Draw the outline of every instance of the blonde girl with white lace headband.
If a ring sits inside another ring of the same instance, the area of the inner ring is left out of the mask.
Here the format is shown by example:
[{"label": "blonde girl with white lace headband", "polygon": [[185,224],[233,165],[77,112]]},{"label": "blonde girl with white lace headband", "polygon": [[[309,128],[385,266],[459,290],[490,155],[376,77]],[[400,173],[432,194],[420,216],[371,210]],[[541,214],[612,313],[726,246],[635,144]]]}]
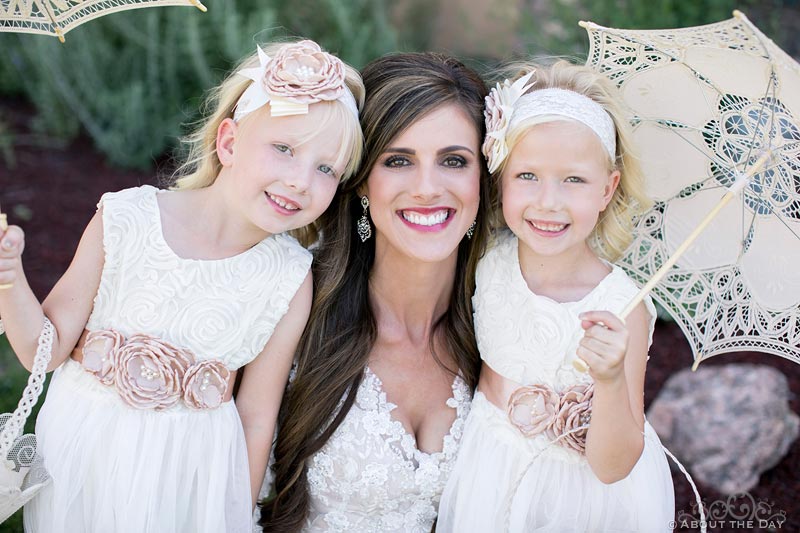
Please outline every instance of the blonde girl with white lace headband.
[{"label": "blonde girl with white lace headband", "polygon": [[[310,40],[259,47],[214,90],[209,101],[210,115],[190,138],[191,153],[171,191],[145,185],[103,195],[67,271],[41,306],[26,283],[22,266],[23,230],[13,225],[0,235],[0,313],[10,342],[23,365],[30,369],[42,323],[51,322],[55,328],[51,367],[56,369],[36,424],[40,453],[53,480],[25,508],[25,528],[31,532],[251,532],[254,503],[266,469],[278,411],[297,343],[312,305],[311,255],[289,232],[299,230],[308,236],[340,184],[354,172],[361,156],[363,140],[358,116],[365,92],[358,72]],[[238,377],[240,382],[234,404],[231,393]]]},{"label": "blonde girl with white lace headband", "polygon": [[587,68],[560,61],[550,65],[518,64],[516,79],[497,84],[486,100],[487,135],[482,149],[494,178],[498,232],[493,246],[479,263],[473,304],[476,335],[483,366],[457,461],[441,500],[437,532],[532,531],[563,532],[610,531],[641,532],[669,531],[674,514],[674,496],[670,472],[658,437],[644,418],[643,396],[645,367],[656,316],[652,302],[645,300],[624,322],[616,316],[639,290],[620,268],[612,264],[630,243],[633,219],[649,206],[616,89],[605,77]]}]

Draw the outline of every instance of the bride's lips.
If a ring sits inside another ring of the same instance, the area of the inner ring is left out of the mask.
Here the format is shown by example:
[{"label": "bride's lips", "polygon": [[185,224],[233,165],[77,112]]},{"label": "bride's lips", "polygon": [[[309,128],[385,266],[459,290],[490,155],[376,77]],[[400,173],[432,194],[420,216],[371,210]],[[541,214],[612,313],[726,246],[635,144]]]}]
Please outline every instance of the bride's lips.
[{"label": "bride's lips", "polygon": [[451,208],[442,206],[436,207],[418,207],[398,210],[396,213],[401,221],[409,227],[417,231],[426,232],[437,232],[442,230],[447,227],[453,218],[455,210]]}]

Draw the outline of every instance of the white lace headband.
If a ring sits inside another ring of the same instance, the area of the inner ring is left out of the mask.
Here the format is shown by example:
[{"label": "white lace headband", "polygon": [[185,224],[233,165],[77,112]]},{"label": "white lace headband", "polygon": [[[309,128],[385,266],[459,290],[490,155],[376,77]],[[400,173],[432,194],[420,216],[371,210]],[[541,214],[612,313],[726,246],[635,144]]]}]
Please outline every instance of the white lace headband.
[{"label": "white lace headband", "polygon": [[527,84],[535,72],[531,72],[512,84],[507,80],[502,84],[498,83],[486,98],[486,108],[485,113],[487,134],[483,147],[483,152],[487,159],[490,172],[495,172],[508,155],[506,136],[510,128],[536,116],[542,119],[540,123],[566,118],[583,123],[597,135],[612,161],[616,160],[616,131],[613,121],[604,108],[590,98],[573,91],[555,88],[542,89],[526,93],[534,83]]},{"label": "white lace headband", "polygon": [[358,120],[358,110],[355,98],[345,83],[345,68],[341,60],[323,50],[313,41],[306,40],[295,43],[286,44],[271,58],[258,46],[259,67],[241,69],[236,73],[253,81],[240,97],[236,104],[233,119],[237,122],[253,111],[269,102],[271,116],[275,117],[308,113],[309,104],[324,101],[339,100]]}]

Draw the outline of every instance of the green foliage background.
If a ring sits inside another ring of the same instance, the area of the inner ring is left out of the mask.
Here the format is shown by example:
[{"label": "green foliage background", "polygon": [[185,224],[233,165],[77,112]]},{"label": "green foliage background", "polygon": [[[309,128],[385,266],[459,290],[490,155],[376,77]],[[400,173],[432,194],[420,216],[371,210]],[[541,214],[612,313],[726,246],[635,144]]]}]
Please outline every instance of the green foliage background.
[{"label": "green foliage background", "polygon": [[[388,0],[206,0],[207,14],[191,8],[164,8],[129,11],[97,19],[67,34],[65,45],[50,37],[1,33],[0,38],[0,98],[26,98],[35,108],[31,129],[53,141],[65,143],[84,131],[113,165],[146,169],[175,146],[186,125],[197,119],[204,92],[217,84],[238,59],[251,52],[256,43],[297,36],[310,37],[357,68],[389,51],[428,49],[433,41],[436,16],[445,16],[434,0],[409,0],[400,20]],[[514,45],[507,55],[537,54],[585,56],[588,40],[575,21],[583,19],[614,27],[662,28],[698,25],[729,18],[734,7],[741,9],[780,45],[794,34],[781,25],[781,8],[795,1],[673,0],[555,0],[548,2],[522,1],[521,15],[515,25]],[[12,352],[5,337],[0,337],[0,413],[13,410],[28,376]],[[12,163],[15,135],[0,119],[0,158]],[[22,531],[21,512],[0,526],[0,533]],[[480,66],[501,58],[484,58]],[[34,416],[30,417],[28,430],[32,432]]]},{"label": "green foliage background", "polygon": [[192,8],[177,7],[135,10],[103,17],[68,33],[64,45],[53,38],[23,34],[0,34],[0,94],[22,94],[36,106],[37,114],[33,128],[56,138],[72,139],[83,129],[113,164],[128,167],[146,168],[170,147],[182,132],[181,125],[195,119],[204,92],[217,84],[237,60],[254,51],[256,43],[296,36],[312,36],[328,49],[340,55],[356,66],[396,47],[396,39],[389,25],[385,1],[359,0],[310,2],[287,0],[211,0],[207,14]]},{"label": "green foliage background", "polygon": [[[216,85],[237,60],[252,51],[256,43],[301,36],[313,38],[354,66],[361,67],[370,60],[393,50],[419,50],[429,48],[435,29],[434,20],[445,18],[457,25],[460,15],[442,11],[435,0],[406,0],[400,16],[390,0],[207,0],[207,14],[193,8],[175,7],[126,11],[97,19],[68,33],[66,45],[46,36],[0,33],[0,95],[21,95],[36,107],[32,129],[55,141],[67,142],[84,131],[113,165],[143,169],[152,167],[155,160],[174,147],[186,124],[196,120],[204,92]],[[576,25],[578,19],[592,20],[605,26],[646,28],[689,26],[727,19],[735,7],[757,10],[762,28],[780,43],[780,0],[701,0],[690,2],[683,0],[556,0],[541,2],[517,1],[520,16],[514,25],[515,48],[508,53],[584,56],[587,48],[585,32]],[[0,157],[13,162],[13,138],[0,122]],[[515,0],[497,0],[497,4],[514,4]]]}]

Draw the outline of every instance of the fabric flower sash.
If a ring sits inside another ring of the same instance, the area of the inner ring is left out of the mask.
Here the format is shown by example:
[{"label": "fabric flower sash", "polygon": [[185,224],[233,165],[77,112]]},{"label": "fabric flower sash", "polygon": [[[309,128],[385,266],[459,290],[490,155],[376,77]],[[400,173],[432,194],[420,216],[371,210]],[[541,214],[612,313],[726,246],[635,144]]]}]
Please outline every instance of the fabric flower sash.
[{"label": "fabric flower sash", "polygon": [[510,422],[526,437],[530,438],[543,433],[551,440],[567,448],[585,455],[585,442],[592,410],[592,401],[594,389],[594,383],[583,383],[574,385],[558,394],[549,385],[541,384],[519,387],[509,397],[507,411]]},{"label": "fabric flower sash", "polygon": [[86,371],[92,374],[103,384],[114,387],[123,401],[133,408],[161,410],[167,409],[182,401],[191,409],[212,409],[217,407],[226,399],[231,373],[220,360],[198,360],[191,351],[179,348],[153,336],[138,333],[127,338],[112,329],[89,332],[82,349],[82,365]]}]

